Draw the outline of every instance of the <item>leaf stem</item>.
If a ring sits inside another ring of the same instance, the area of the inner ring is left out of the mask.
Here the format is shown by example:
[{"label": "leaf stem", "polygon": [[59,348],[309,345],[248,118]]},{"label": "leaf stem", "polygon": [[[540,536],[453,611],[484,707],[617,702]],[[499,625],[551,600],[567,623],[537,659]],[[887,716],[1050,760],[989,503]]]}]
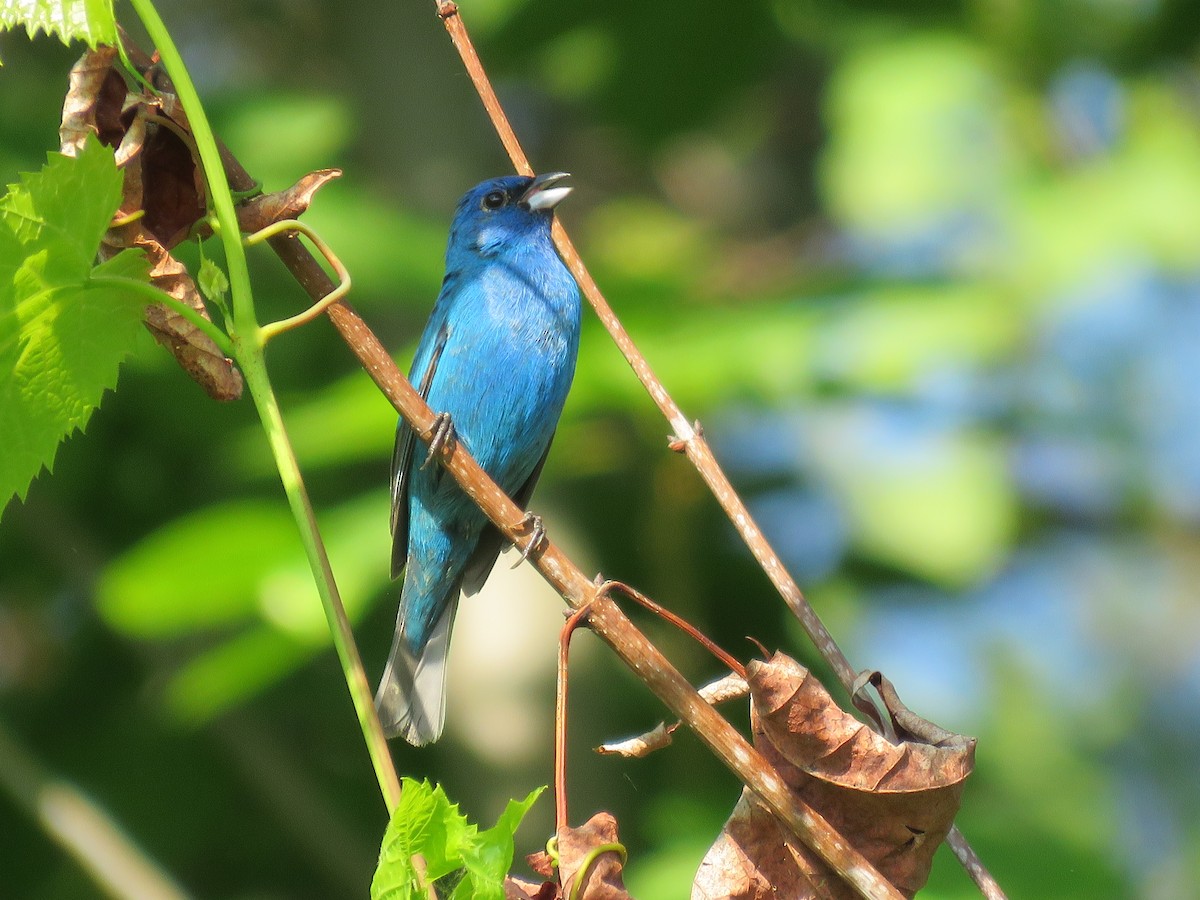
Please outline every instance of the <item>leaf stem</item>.
[{"label": "leaf stem", "polygon": [[90,285],[118,287],[132,293],[142,294],[152,302],[159,303],[169,307],[198,328],[215,343],[226,356],[233,357],[235,351],[230,337],[215,324],[187,304],[151,285],[138,280],[122,276],[101,275],[92,277],[89,281]]},{"label": "leaf stem", "polygon": [[372,701],[372,695],[298,465],[265,365],[263,331],[257,322],[245,250],[221,153],[200,98],[179,52],[151,0],[129,0],[155,45],[189,121],[217,224],[216,230],[224,247],[230,284],[232,315],[229,323],[233,354],[239,364],[261,420],[316,583],[330,631],[389,815],[399,805],[400,783]]}]

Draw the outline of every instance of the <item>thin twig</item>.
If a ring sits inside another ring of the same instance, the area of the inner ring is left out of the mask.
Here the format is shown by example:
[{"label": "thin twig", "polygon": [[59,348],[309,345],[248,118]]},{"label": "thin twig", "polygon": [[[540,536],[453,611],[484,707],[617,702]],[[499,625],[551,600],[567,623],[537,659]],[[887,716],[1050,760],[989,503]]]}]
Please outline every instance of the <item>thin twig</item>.
[{"label": "thin twig", "polygon": [[608,580],[599,586],[597,594],[611,596],[614,591],[619,592],[689,636],[738,676],[745,677],[745,668],[743,664],[684,619],[650,598],[623,582]]},{"label": "thin twig", "polygon": [[576,630],[586,619],[590,610],[590,604],[575,610],[566,620],[560,634],[558,663],[557,668],[554,758],[556,815],[555,835],[562,834],[569,826],[567,799],[566,758],[567,746],[566,733],[568,689],[568,667],[570,642]]},{"label": "thin twig", "polygon": [[[554,219],[552,235],[561,256],[613,340],[673,430],[672,448],[685,453],[745,542],[750,551],[848,693],[852,692],[856,671],[763,534],[711,451],[699,424],[690,422],[662,384],[607,302],[559,220]],[[534,172],[498,100],[453,0],[435,0],[437,11],[517,172],[527,175]],[[946,839],[967,871],[988,900],[1004,900],[1004,893],[955,825]]]}]

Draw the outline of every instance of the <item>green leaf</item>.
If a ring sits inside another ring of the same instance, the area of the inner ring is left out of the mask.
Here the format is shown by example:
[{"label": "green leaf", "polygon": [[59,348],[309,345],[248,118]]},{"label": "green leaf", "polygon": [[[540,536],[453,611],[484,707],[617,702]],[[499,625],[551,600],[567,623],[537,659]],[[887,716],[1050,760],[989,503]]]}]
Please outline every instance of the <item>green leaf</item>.
[{"label": "green leaf", "polygon": [[80,39],[92,47],[100,44],[117,44],[117,29],[112,0],[0,0],[0,30],[10,30],[23,25],[31,38],[41,32],[57,36],[65,43]]},{"label": "green leaf", "polygon": [[510,801],[495,827],[482,832],[469,822],[449,800],[441,787],[404,778],[401,801],[385,833],[378,866],[371,887],[371,900],[425,899],[427,893],[418,878],[412,858],[419,853],[424,862],[424,880],[426,884],[454,872],[466,870],[450,895],[457,900],[503,898],[503,880],[511,866],[514,849],[513,836],[522,819],[545,788],[534,789],[522,802]]},{"label": "green leaf", "polygon": [[115,387],[119,362],[135,347],[147,295],[113,283],[112,278],[148,282],[148,268],[140,251],[127,251],[93,268],[96,251],[120,200],[122,181],[111,150],[90,139],[76,159],[52,153],[40,173],[27,174],[0,199],[0,369],[6,376],[0,383],[0,434],[4,434],[4,453],[0,455],[0,507],[15,494],[23,497],[31,480],[43,466],[51,467],[59,441],[84,426],[106,390]]},{"label": "green leaf", "polygon": [[[112,628],[143,641],[190,639],[188,646],[200,649],[183,659],[163,687],[168,711],[188,725],[198,725],[272,685],[327,647],[331,638],[293,520],[282,503],[235,500],[200,509],[158,528],[110,563],[100,576],[96,591],[98,612]],[[385,488],[348,501],[321,514],[322,530],[350,620],[357,621],[375,598],[382,596],[390,581],[387,565],[389,539],[386,526],[389,498]],[[200,634],[219,642],[194,640]]]},{"label": "green leaf", "polygon": [[425,879],[433,880],[459,868],[463,844],[476,830],[449,800],[441,786],[433,786],[426,780],[419,782],[409,778],[403,778],[401,802],[393,814],[383,839],[378,866],[371,887],[371,900],[390,900],[394,898],[424,897],[413,862],[413,856],[420,853],[425,863]]},{"label": "green leaf", "polygon": [[242,633],[187,662],[168,682],[165,693],[167,710],[178,722],[191,726],[202,725],[228,709],[243,702],[279,681],[284,674],[296,668],[313,655],[312,645],[269,626],[260,626]]},{"label": "green leaf", "polygon": [[467,873],[452,895],[454,899],[502,900],[504,894],[503,883],[513,861],[515,832],[531,807],[545,789],[544,785],[534,790],[522,801],[509,801],[504,812],[495,826],[477,834],[464,850],[463,857]]}]

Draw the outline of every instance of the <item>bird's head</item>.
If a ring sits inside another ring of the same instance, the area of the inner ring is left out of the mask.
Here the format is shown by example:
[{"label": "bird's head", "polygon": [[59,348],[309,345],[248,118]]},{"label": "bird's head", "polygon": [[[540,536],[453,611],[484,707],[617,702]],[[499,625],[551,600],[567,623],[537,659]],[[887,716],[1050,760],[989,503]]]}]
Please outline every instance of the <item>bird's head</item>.
[{"label": "bird's head", "polygon": [[533,176],[505,176],[484,181],[467,192],[459,202],[451,233],[451,247],[470,247],[485,256],[494,255],[507,247],[516,246],[536,236],[548,236],[554,208],[573,188],[556,185],[569,175],[560,171]]}]

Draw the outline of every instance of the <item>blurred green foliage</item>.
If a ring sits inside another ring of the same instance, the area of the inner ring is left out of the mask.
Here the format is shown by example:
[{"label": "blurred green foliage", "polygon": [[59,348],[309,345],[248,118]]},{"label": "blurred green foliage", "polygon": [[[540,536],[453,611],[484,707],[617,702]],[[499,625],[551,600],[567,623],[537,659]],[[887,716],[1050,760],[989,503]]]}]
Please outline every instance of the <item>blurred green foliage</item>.
[{"label": "blurred green foliage", "polygon": [[[1200,872],[1200,715],[1200,532],[1200,55],[1188,0],[756,2],[698,9],[679,0],[565,6],[542,0],[462,0],[463,13],[536,166],[574,171],[579,188],[561,213],[620,315],[686,413],[698,417],[762,525],[857,664],[884,669],[914,710],[981,741],[960,824],[1013,897],[1188,897]],[[0,715],[44,762],[100,799],[157,860],[200,897],[365,896],[385,821],[374,782],[251,408],[211,404],[146,337],[115,393],[0,526]],[[441,279],[445,226],[461,190],[508,167],[429,4],[175,2],[162,4],[227,142],[269,190],[323,165],[345,169],[307,216],[353,271],[356,305],[405,364]],[[534,505],[583,564],[638,585],[744,656],[746,634],[818,662],[686,463],[664,450],[666,427],[594,320],[587,321],[578,378]],[[269,359],[370,670],[382,667],[396,607],[387,579],[386,474],[394,417],[325,323],[273,343]],[[662,710],[583,637],[572,700],[571,818],[611,808],[632,854],[627,879],[636,896],[679,898],[737,795],[737,785],[690,736],[644,762],[597,759],[581,749],[655,724]],[[513,613],[533,589],[521,581],[463,609],[485,621],[481,642],[455,634],[466,675],[452,682],[447,739],[428,750],[395,749],[402,772],[438,780],[474,821],[494,821],[507,800],[549,780],[550,732],[536,726],[551,702],[556,608]],[[12,180],[56,144],[58,109],[73,51],[0,36],[0,169]],[[0,896],[93,897],[89,880],[14,807],[0,799]],[[253,259],[265,312],[288,315],[304,301],[265,251]],[[701,652],[649,621],[645,626],[697,681],[717,673]],[[928,896],[975,896],[953,859],[940,853]],[[505,724],[472,730],[463,713],[470,694],[506,711]],[[535,850],[550,827],[549,804],[537,805],[517,838],[519,851]]]}]

